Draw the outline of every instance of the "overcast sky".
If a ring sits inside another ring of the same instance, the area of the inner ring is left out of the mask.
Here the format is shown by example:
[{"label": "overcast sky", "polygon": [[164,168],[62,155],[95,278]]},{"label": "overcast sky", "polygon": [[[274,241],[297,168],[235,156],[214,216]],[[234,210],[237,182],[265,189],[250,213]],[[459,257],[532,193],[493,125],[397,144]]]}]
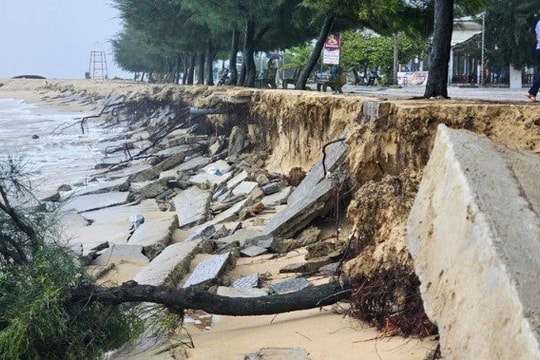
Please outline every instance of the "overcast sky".
[{"label": "overcast sky", "polygon": [[89,69],[91,51],[105,51],[109,78],[118,77],[131,77],[129,74],[120,70],[114,61],[109,40],[121,31],[121,22],[116,11],[111,5],[111,0],[0,0],[0,78],[8,78],[19,75],[28,74],[40,75],[49,78],[81,79]]}]

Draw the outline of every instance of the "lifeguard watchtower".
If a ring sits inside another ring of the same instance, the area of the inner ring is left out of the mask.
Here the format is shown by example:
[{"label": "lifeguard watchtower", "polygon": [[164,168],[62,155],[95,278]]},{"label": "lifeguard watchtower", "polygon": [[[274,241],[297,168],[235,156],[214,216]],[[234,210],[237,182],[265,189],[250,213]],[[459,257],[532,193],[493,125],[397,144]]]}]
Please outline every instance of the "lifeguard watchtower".
[{"label": "lifeguard watchtower", "polygon": [[86,75],[87,78],[97,80],[104,80],[108,78],[108,73],[106,56],[105,51],[91,51],[90,54],[89,72]]}]

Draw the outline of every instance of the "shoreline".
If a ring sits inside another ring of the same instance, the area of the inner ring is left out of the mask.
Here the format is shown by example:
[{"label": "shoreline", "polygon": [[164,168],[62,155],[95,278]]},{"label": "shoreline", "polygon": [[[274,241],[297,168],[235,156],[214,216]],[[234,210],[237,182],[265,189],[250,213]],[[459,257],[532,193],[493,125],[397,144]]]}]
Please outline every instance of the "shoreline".
[{"label": "shoreline", "polygon": [[[430,349],[435,347],[436,341],[431,338],[421,340],[398,337],[386,337],[375,329],[360,321],[333,311],[331,306],[320,309],[314,309],[273,316],[260,316],[242,317],[218,316],[216,322],[208,329],[201,329],[194,325],[185,325],[190,330],[196,349],[185,349],[190,359],[239,359],[245,354],[255,352],[264,347],[277,346],[303,347],[308,351],[312,360],[335,358],[357,358],[379,360],[381,357],[386,360],[423,360]],[[245,274],[255,271],[262,272],[271,272],[275,278],[287,278],[287,275],[279,275],[279,270],[284,264],[301,260],[301,255],[296,251],[292,251],[280,259],[267,259],[255,265],[252,258],[241,258],[233,272],[237,274]],[[25,87],[21,89],[5,91],[0,87],[0,97],[8,97],[47,107],[71,112],[80,105],[74,104],[64,106],[61,101],[44,100],[44,96],[57,94],[51,91],[33,91]],[[117,266],[118,278],[124,280],[132,278],[141,265],[124,263],[125,266]],[[154,355],[155,349],[141,354],[130,354],[129,359],[159,358]],[[109,90],[114,93],[114,83]],[[122,223],[129,224],[126,218]]]}]

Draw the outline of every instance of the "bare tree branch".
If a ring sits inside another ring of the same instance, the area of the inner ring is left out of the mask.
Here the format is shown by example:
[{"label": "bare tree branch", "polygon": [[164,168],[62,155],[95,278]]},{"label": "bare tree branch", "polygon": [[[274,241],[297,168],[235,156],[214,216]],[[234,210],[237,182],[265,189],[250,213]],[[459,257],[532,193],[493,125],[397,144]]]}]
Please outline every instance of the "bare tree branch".
[{"label": "bare tree branch", "polygon": [[214,314],[238,316],[273,314],[314,308],[333,304],[350,296],[351,289],[348,283],[343,284],[337,281],[322,285],[309,287],[292,293],[251,298],[238,298],[216,295],[201,288],[193,287],[183,289],[167,286],[140,285],[133,282],[128,282],[116,287],[109,288],[86,284],[70,290],[65,299],[66,304],[81,302],[85,303],[95,301],[112,305],[130,302],[148,302],[162,305],[174,311],[180,311],[186,309],[202,310]]}]

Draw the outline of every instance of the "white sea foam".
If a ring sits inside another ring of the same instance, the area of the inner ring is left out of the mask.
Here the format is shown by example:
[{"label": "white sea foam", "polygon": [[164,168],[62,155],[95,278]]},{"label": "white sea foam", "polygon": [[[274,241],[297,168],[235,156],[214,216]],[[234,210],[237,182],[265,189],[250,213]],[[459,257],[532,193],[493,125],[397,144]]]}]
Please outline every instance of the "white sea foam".
[{"label": "white sea foam", "polygon": [[[60,184],[72,184],[79,181],[84,181],[103,157],[102,153],[93,145],[105,135],[105,130],[91,124],[83,135],[78,124],[81,118],[92,114],[79,112],[73,113],[65,112],[26,103],[17,99],[0,99],[0,159],[6,159],[8,155],[23,156],[28,164],[27,170],[31,171],[35,194],[41,197],[53,194]],[[34,134],[40,138],[34,139]]]}]

